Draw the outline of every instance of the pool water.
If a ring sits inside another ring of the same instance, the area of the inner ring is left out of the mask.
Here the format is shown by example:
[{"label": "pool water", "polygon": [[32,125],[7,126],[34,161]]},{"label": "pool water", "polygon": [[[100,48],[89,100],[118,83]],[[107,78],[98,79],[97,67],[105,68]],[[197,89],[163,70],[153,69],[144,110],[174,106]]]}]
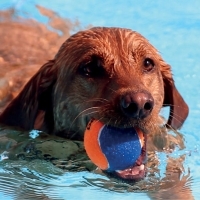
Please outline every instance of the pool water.
[{"label": "pool water", "polygon": [[[2,83],[8,79],[16,83],[16,75],[23,79],[22,83],[17,80],[18,85],[10,91],[15,95],[26,80],[24,76],[30,77],[35,70],[51,56],[55,54],[60,44],[72,33],[90,26],[116,26],[130,28],[139,32],[147,38],[160,52],[165,61],[171,65],[174,76],[176,86],[188,104],[190,109],[189,115],[180,132],[168,132],[169,137],[176,143],[173,151],[167,148],[162,151],[158,148],[152,149],[148,154],[149,159],[147,177],[138,183],[125,182],[106,175],[96,168],[86,156],[81,142],[64,140],[57,137],[49,136],[44,133],[31,132],[24,132],[20,130],[12,130],[4,127],[0,127],[0,199],[100,199],[200,199],[199,187],[200,183],[200,151],[199,147],[200,141],[199,133],[200,115],[200,68],[199,63],[200,47],[199,32],[200,34],[199,12],[200,2],[188,1],[184,0],[178,3],[172,0],[165,2],[154,2],[147,0],[140,4],[136,1],[109,1],[105,3],[97,1],[74,1],[44,1],[2,0],[0,4],[0,10],[13,6],[17,12],[14,14],[27,18],[33,18],[41,23],[48,24],[48,28],[54,33],[48,35],[48,45],[44,36],[48,31],[41,26],[41,40],[45,47],[41,52],[37,53],[40,49],[34,40],[32,47],[36,49],[32,55],[32,65],[17,51],[12,54],[19,56],[19,61],[7,56],[19,69],[23,69],[19,73],[14,70],[4,76],[4,63],[0,61],[0,89],[7,88]],[[40,7],[36,8],[36,3],[58,13],[57,19],[67,18],[67,23],[61,22],[67,26],[58,26],[52,23],[54,18],[52,13]],[[10,33],[15,34],[14,30],[7,32],[1,31],[11,39]],[[167,117],[168,109],[162,109],[161,114]],[[29,70],[22,67],[21,61],[30,66]],[[41,55],[36,63],[35,56]],[[75,150],[70,153],[69,146]],[[10,49],[14,49],[14,40]],[[51,20],[47,19],[46,15],[50,16]],[[18,45],[18,51],[22,48]],[[38,13],[38,8],[42,14]]]}]

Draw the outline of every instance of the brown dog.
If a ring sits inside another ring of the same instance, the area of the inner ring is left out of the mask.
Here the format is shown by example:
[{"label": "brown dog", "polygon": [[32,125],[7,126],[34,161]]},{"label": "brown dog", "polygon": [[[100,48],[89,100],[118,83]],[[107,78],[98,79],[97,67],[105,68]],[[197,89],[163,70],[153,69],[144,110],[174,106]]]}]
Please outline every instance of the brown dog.
[{"label": "brown dog", "polygon": [[9,105],[0,116],[0,122],[7,125],[20,127],[28,130],[33,129],[37,129],[69,138],[76,139],[82,139],[85,128],[91,118],[100,119],[103,123],[122,128],[134,126],[138,127],[146,133],[151,132],[155,132],[159,127],[164,125],[164,121],[159,115],[160,109],[164,106],[170,106],[170,115],[167,123],[169,127],[176,129],[180,128],[188,114],[188,107],[174,85],[170,66],[166,64],[153,46],[143,37],[138,33],[127,29],[115,28],[93,28],[89,30],[79,32],[68,39],[61,47],[54,59],[44,64],[41,68],[31,79],[20,93]]}]

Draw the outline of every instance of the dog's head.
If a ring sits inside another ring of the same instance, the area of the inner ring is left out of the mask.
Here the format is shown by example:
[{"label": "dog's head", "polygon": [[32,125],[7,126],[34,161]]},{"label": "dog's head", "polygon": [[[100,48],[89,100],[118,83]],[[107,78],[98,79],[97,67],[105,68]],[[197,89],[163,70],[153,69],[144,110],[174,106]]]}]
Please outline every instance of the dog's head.
[{"label": "dog's head", "polygon": [[155,48],[142,36],[138,33],[127,29],[113,28],[93,28],[89,30],[79,32],[68,39],[61,47],[54,59],[46,63],[32,78],[27,84],[22,91],[11,103],[0,116],[0,121],[5,124],[17,126],[27,129],[31,129],[36,128],[51,132],[71,138],[82,138],[87,124],[92,117],[112,126],[127,128],[125,127],[136,126],[147,133],[155,131],[160,125],[163,125],[163,120],[159,116],[160,109],[164,106],[170,106],[170,111],[169,118],[167,123],[169,127],[176,129],[180,128],[188,114],[188,107],[174,85],[170,66],[165,63]]}]

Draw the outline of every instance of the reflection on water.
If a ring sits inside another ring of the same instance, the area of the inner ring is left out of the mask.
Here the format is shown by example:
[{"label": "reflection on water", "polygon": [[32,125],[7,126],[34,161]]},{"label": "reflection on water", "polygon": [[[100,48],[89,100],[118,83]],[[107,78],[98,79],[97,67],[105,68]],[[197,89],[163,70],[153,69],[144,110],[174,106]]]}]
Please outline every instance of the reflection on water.
[{"label": "reflection on water", "polygon": [[14,197],[17,199],[66,199],[71,196],[70,192],[75,190],[80,192],[82,189],[86,191],[90,191],[95,189],[97,191],[100,189],[105,192],[109,190],[113,192],[113,196],[119,194],[117,193],[132,194],[134,197],[136,192],[138,196],[143,193],[144,193],[153,199],[192,199],[191,194],[189,188],[191,180],[189,176],[183,176],[181,180],[177,179],[161,180],[149,177],[135,185],[131,185],[130,183],[126,183],[106,178],[108,177],[93,174],[91,178],[92,173],[84,172],[68,173],[64,172],[50,163],[45,161],[39,160],[28,161],[9,162],[5,162],[0,173],[0,191],[7,195]]},{"label": "reflection on water", "polygon": [[[183,197],[189,199],[193,199],[190,187],[192,180],[190,176],[189,169],[184,168],[184,161],[187,154],[178,152],[182,149],[182,142],[180,133],[176,132],[168,135],[163,131],[163,137],[159,136],[151,136],[148,142],[149,144],[147,171],[147,175],[145,179],[136,183],[120,180],[115,177],[111,177],[95,167],[88,158],[85,152],[82,142],[69,140],[39,132],[35,135],[18,130],[12,130],[3,126],[0,131],[0,151],[2,158],[0,165],[0,192],[18,199],[66,199],[68,194],[72,195],[69,191],[73,192],[77,189],[82,189],[89,192],[94,190],[109,191],[116,195],[129,193],[133,195],[145,195],[153,199],[179,199]],[[162,142],[165,148],[160,146],[161,142],[157,142],[159,138],[167,138],[168,141]],[[159,151],[160,147],[165,151]]]},{"label": "reflection on water", "polygon": [[[190,187],[192,180],[188,168],[184,166],[185,160],[188,154],[184,152],[185,145],[183,136],[177,132],[167,133],[165,129],[156,135],[149,136],[148,143],[148,153],[147,176],[144,180],[136,183],[126,182],[110,177],[99,170],[93,165],[86,155],[83,146],[82,142],[68,140],[43,133],[38,133],[35,138],[30,133],[17,130],[12,130],[5,127],[0,128],[0,152],[1,156],[0,169],[0,193],[11,199],[68,199],[77,199],[77,195],[83,199],[93,199],[96,193],[101,193],[102,198],[108,198],[111,194],[113,199],[125,198],[156,199],[193,199]],[[16,96],[20,90],[27,81],[47,59],[52,59],[61,44],[72,32],[81,28],[79,22],[73,23],[66,19],[62,19],[54,12],[38,6],[38,11],[50,20],[47,26],[30,19],[24,19],[17,16],[14,10],[0,12],[0,83],[0,111],[4,108],[11,99]]]}]

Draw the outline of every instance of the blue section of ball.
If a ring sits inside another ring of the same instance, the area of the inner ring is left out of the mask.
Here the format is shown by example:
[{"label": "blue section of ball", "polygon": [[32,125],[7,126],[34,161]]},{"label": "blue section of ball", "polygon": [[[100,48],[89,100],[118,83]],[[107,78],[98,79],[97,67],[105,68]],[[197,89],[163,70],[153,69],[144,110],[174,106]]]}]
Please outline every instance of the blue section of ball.
[{"label": "blue section of ball", "polygon": [[136,161],[140,155],[141,153],[141,146],[139,138],[137,133],[135,129],[134,128],[130,128],[122,129],[110,126],[104,126],[101,131],[99,135],[99,143],[102,151],[105,155],[108,161],[109,165],[108,171],[124,170],[132,166]]}]

